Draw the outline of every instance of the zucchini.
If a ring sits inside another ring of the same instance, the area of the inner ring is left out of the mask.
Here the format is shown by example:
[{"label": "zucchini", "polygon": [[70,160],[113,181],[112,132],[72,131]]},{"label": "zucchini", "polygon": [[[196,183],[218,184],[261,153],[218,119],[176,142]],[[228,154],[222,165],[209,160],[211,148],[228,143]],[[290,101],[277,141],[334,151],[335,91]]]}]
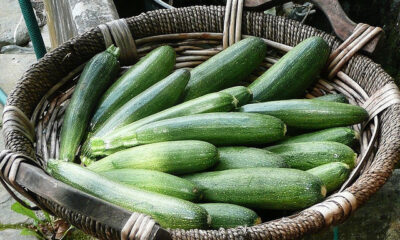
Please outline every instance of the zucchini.
[{"label": "zucchini", "polygon": [[342,94],[329,94],[325,95],[311,99],[313,100],[328,101],[333,102],[346,103],[348,104],[349,102],[347,98]]},{"label": "zucchini", "polygon": [[256,168],[260,167],[283,168],[288,167],[288,166],[283,158],[277,154],[261,149],[248,147],[236,146],[238,147],[222,147],[218,148],[219,158],[218,162],[213,169],[213,170],[217,171],[230,169],[247,168]]},{"label": "zucchini", "polygon": [[275,100],[296,98],[304,95],[306,89],[310,87],[315,81],[318,75],[324,67],[327,61],[330,51],[328,44],[320,37],[311,37],[301,42],[286,54],[276,63],[247,87],[253,92],[253,101],[260,102]]},{"label": "zucchini", "polygon": [[232,228],[240,226],[245,226],[249,227],[261,223],[261,218],[257,214],[257,213],[250,209],[240,206],[232,204],[222,203],[203,203],[205,204],[198,204],[207,211],[211,218],[211,223],[210,227],[217,230],[220,228]]},{"label": "zucchini", "polygon": [[139,189],[112,181],[98,174],[76,164],[50,159],[47,163],[47,170],[49,174],[58,180],[63,182],[75,188],[106,201],[131,211],[147,214],[154,218],[163,228],[181,228],[183,229],[206,228],[208,224],[208,217],[207,211],[195,204],[188,201],[168,196]]},{"label": "zucchini", "polygon": [[250,90],[246,87],[242,86],[237,86],[229,88],[219,91],[222,92],[230,94],[237,99],[238,103],[238,106],[242,106],[242,105],[246,104],[252,100],[252,94]]},{"label": "zucchini", "polygon": [[[286,127],[284,123],[277,118],[271,116],[259,114],[230,112],[232,113],[206,113],[180,117],[163,120],[147,124],[137,129],[134,137],[126,141],[130,141],[129,145],[133,146],[165,141],[188,140],[200,140],[209,142],[213,144],[220,145],[260,144],[268,143],[282,139],[286,132]],[[95,145],[105,148],[100,141],[96,142],[92,141],[92,149],[96,150]]]},{"label": "zucchini", "polygon": [[190,72],[184,69],[179,69],[170,75],[127,102],[102,124],[97,129],[92,136],[103,136],[113,130],[126,125],[172,106],[178,101],[190,77]]},{"label": "zucchini", "polygon": [[270,115],[279,118],[287,124],[287,126],[299,129],[321,129],[344,126],[352,125],[363,122],[363,121],[368,119],[368,114],[366,110],[361,107],[353,105],[341,103],[304,99],[300,99],[296,100],[286,100],[249,104],[242,106],[238,111],[245,112],[260,113]]},{"label": "zucchini", "polygon": [[191,70],[191,78],[185,90],[184,101],[187,101],[209,93],[221,90],[228,87],[232,87],[249,75],[262,61],[266,55],[267,46],[261,38],[251,37],[242,40],[227,48]]},{"label": "zucchini", "polygon": [[357,157],[357,154],[349,147],[343,144],[334,142],[312,142],[292,143],[272,146],[264,149],[278,154],[283,157],[290,168],[294,168],[302,170],[306,170],[325,164],[333,162],[341,162],[346,163],[349,167],[353,168]]},{"label": "zucchini", "polygon": [[148,88],[169,75],[173,71],[175,63],[175,52],[173,48],[169,46],[162,46],[152,51],[130,68],[105,92],[100,101],[97,109],[90,123],[90,129],[92,133],[115,112],[127,102]]},{"label": "zucchini", "polygon": [[116,169],[102,172],[100,174],[111,180],[141,189],[149,191],[167,195],[178,198],[190,201],[195,201],[200,200],[201,194],[197,185],[189,181],[176,176],[161,172],[152,170],[138,169]]},{"label": "zucchini", "polygon": [[358,141],[360,137],[358,132],[350,128],[346,127],[338,127],[332,128],[309,133],[302,134],[297,136],[291,137],[277,143],[278,144],[284,144],[304,142],[325,141],[329,141],[341,143],[350,146],[354,146]]},{"label": "zucchini", "polygon": [[200,141],[190,140],[185,141],[176,141],[155,143],[141,146],[139,146],[117,152],[89,165],[88,168],[93,171],[98,172],[107,171],[113,169],[131,168],[136,169],[144,169],[155,170],[168,173],[177,174],[182,174],[195,172],[204,170],[214,165],[218,160],[218,152],[216,147],[209,143]]},{"label": "zucchini", "polygon": [[334,162],[326,164],[325,164],[308,170],[306,171],[316,176],[323,182],[327,189],[328,194],[329,193],[337,189],[346,181],[350,174],[350,167],[346,164],[339,162]]},{"label": "zucchini", "polygon": [[74,92],[65,113],[64,120],[61,130],[60,143],[60,151],[59,153],[60,159],[68,161],[74,161],[76,153],[81,142],[85,135],[90,119],[101,96],[115,77],[116,77],[120,66],[118,61],[120,50],[112,44],[107,50],[96,55],[86,64],[77,84]]},{"label": "zucchini", "polygon": [[185,176],[184,178],[197,184],[202,188],[205,201],[230,203],[250,207],[264,209],[287,210],[298,210],[312,205],[323,200],[326,194],[326,190],[320,179],[309,173],[300,170],[284,168],[251,168],[247,169],[235,169],[220,171],[199,173]]},{"label": "zucchini", "polygon": [[[132,139],[135,135],[135,131],[140,127],[152,122],[183,116],[211,112],[227,112],[237,107],[237,99],[226,93],[218,92],[216,93],[211,93],[195,99],[185,102],[149,116],[117,129],[106,135],[100,138],[94,138],[94,144],[90,143],[98,150],[93,155],[107,155],[109,151],[105,150],[131,147],[129,139]],[[101,143],[96,146],[96,141]]]}]

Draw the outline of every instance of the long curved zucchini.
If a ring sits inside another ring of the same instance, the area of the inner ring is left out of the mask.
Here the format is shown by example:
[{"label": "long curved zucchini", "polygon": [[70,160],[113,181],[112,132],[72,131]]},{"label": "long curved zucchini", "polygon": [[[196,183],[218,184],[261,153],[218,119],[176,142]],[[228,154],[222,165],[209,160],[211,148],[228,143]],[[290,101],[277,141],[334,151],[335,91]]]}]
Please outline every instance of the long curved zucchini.
[{"label": "long curved zucchini", "polygon": [[162,142],[138,146],[117,152],[89,165],[88,168],[93,171],[98,172],[107,171],[113,169],[121,169],[126,168],[155,170],[175,174],[183,174],[201,171],[211,167],[218,161],[218,152],[216,147],[209,143],[201,141],[188,140],[186,141],[178,141]]},{"label": "long curved zucchini", "polygon": [[361,107],[353,105],[341,103],[304,99],[297,99],[293,100],[286,100],[249,104],[242,106],[238,111],[245,112],[260,113],[274,116],[284,121],[287,126],[302,129],[320,129],[352,125],[355,124],[360,123],[368,118],[368,114],[366,110]]},{"label": "long curved zucchini", "polygon": [[220,171],[199,173],[185,176],[184,178],[198,184],[203,190],[204,200],[211,202],[222,202],[263,209],[292,210],[298,210],[312,205],[322,200],[326,194],[326,189],[320,179],[309,173],[300,170],[284,168],[251,168],[247,169],[235,169]]},{"label": "long curved zucchini", "polygon": [[188,201],[168,196],[139,189],[112,181],[98,174],[76,164],[50,159],[47,163],[47,170],[51,176],[69,185],[82,191],[131,211],[147,214],[154,218],[163,228],[174,228],[191,229],[198,228],[203,229],[207,227],[208,223],[208,217],[207,211],[195,204]]},{"label": "long curved zucchini", "polygon": [[232,204],[222,203],[206,203],[198,205],[202,207],[207,211],[211,218],[211,229],[228,228],[233,228],[239,226],[252,226],[261,223],[261,218],[257,214],[257,213],[250,209],[240,206]]},{"label": "long curved zucchini", "polygon": [[161,46],[147,54],[147,55],[134,65],[117,80],[105,93],[102,97],[90,124],[90,129],[92,133],[116,111],[131,99],[159,81],[165,78],[172,72],[174,67],[176,54],[173,48],[169,46]]},{"label": "long curved zucchini", "polygon": [[341,143],[347,145],[351,147],[358,141],[360,137],[358,132],[348,127],[337,127],[335,128],[324,129],[319,131],[307,133],[296,136],[290,137],[284,140],[277,143],[278,144],[284,144],[295,143],[306,142],[325,141],[329,141]]},{"label": "long curved zucchini", "polygon": [[149,88],[143,92],[127,102],[102,124],[98,128],[92,136],[98,137],[99,136],[103,136],[113,130],[160,111],[172,106],[178,101],[190,77],[190,73],[184,69],[179,69],[164,79]]},{"label": "long curved zucchini", "polygon": [[107,50],[96,55],[87,63],[80,77],[64,117],[64,121],[61,129],[60,146],[60,159],[70,161],[74,161],[75,155],[80,144],[85,135],[88,124],[101,96],[117,75],[119,68],[119,64],[118,60],[119,56],[119,49],[112,44]]},{"label": "long curved zucchini", "polygon": [[[266,115],[250,113],[245,113],[231,112],[229,113],[206,113],[180,117],[163,120],[147,124],[137,129],[134,137],[130,139],[130,145],[140,145],[158,142],[182,140],[197,140],[206,141],[218,145],[264,144],[279,140],[283,138],[286,132],[286,126],[282,121],[274,117]],[[104,142],[93,139],[91,145],[93,150],[96,151],[96,144],[100,149],[104,149]]]},{"label": "long curved zucchini", "polygon": [[302,170],[306,170],[325,164],[333,162],[342,162],[348,165],[352,168],[354,167],[357,155],[351,148],[343,144],[335,142],[304,142],[300,143],[292,143],[272,146],[264,149],[278,154],[283,157],[290,168],[294,168]]},{"label": "long curved zucchini", "polygon": [[301,42],[286,54],[276,63],[252,83],[248,87],[253,93],[253,101],[260,102],[275,100],[296,98],[304,95],[306,89],[311,86],[311,84],[315,82],[317,76],[321,71],[325,65],[329,55],[330,49],[327,43],[321,37],[311,37]]},{"label": "long curved zucchini", "polygon": [[176,176],[161,172],[152,170],[138,169],[115,169],[99,173],[104,176],[113,181],[119,182],[125,184],[141,189],[149,191],[167,195],[178,198],[194,202],[199,200],[201,197],[201,193],[197,185],[185,179]]},{"label": "long curved zucchini", "polygon": [[262,149],[247,147],[238,146],[236,147],[222,147],[218,148],[219,158],[218,162],[213,168],[214,171],[217,171],[230,169],[247,168],[270,167],[282,168],[289,167],[285,161],[282,157],[277,154]]},{"label": "long curved zucchini", "polygon": [[233,86],[247,76],[261,63],[265,56],[267,47],[263,40],[255,37],[251,37],[242,40],[229,47],[191,70],[191,78],[185,90],[184,101],[196,98],[205,94],[221,90],[225,88]]},{"label": "long curved zucchini", "polygon": [[[109,155],[107,150],[111,150],[121,148],[126,148],[131,147],[130,140],[135,137],[135,131],[142,126],[157,121],[178,117],[203,113],[214,112],[227,112],[237,107],[237,100],[229,94],[220,92],[215,93],[211,93],[189,101],[177,105],[134,122],[116,130],[100,138],[94,138],[94,142],[98,141],[101,143],[93,155],[101,155],[99,156]],[[105,148],[101,148],[102,145]]]}]

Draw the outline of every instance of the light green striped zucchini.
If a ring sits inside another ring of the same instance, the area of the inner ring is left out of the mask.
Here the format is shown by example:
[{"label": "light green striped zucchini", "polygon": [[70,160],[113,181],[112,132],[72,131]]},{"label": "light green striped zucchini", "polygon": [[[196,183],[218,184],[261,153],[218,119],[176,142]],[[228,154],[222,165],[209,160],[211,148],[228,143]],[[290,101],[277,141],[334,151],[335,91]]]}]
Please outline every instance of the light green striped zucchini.
[{"label": "light green striped zucchini", "polygon": [[76,164],[57,160],[50,159],[47,163],[47,172],[56,179],[65,183],[73,187],[96,197],[109,202],[126,209],[135,212],[143,213],[149,215],[159,223],[162,227],[167,228],[198,229],[207,229],[209,216],[205,209],[191,202],[169,196],[143,190],[112,181],[98,174]]},{"label": "light green striped zucchini", "polygon": [[140,169],[132,169],[127,168],[123,169],[114,169],[99,173],[102,175],[113,181],[121,183],[141,189],[149,191],[167,195],[178,198],[194,202],[201,199],[201,193],[197,185],[189,181],[179,177],[162,172],[152,170]]},{"label": "light green striped zucchini", "polygon": [[218,161],[218,152],[216,147],[209,143],[201,141],[191,140],[187,140],[185,141],[176,141],[162,142],[138,146],[117,152],[89,165],[88,168],[93,171],[98,172],[107,171],[113,169],[121,169],[125,168],[142,169],[155,170],[175,174],[183,174],[201,171],[211,167]]},{"label": "light green striped zucchini", "polygon": [[135,131],[139,128],[149,123],[172,118],[203,113],[214,112],[227,112],[237,107],[237,100],[229,94],[220,92],[216,93],[211,93],[189,101],[174,106],[139,120],[115,130],[108,134],[100,138],[96,138],[95,141],[102,142],[103,148],[99,148],[95,151],[93,151],[93,155],[101,155],[99,156],[109,155],[110,150],[127,148],[132,146],[129,140],[135,137]]},{"label": "light green striped zucchini", "polygon": [[335,142],[303,142],[301,143],[291,143],[273,146],[265,148],[267,150],[278,154],[283,157],[290,168],[294,168],[303,170],[307,170],[321,165],[333,162],[342,162],[348,165],[352,168],[354,167],[357,155],[351,148],[343,144]]}]

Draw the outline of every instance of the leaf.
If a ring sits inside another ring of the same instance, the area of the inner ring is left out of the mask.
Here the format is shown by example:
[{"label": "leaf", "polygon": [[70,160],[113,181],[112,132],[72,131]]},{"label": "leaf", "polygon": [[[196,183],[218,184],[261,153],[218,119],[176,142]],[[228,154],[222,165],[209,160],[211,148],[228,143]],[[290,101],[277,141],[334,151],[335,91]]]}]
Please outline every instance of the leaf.
[{"label": "leaf", "polygon": [[11,210],[12,210],[17,213],[27,216],[39,222],[40,222],[40,220],[33,211],[21,205],[20,203],[16,202],[11,206]]},{"label": "leaf", "polygon": [[28,228],[23,228],[20,233],[21,235],[26,236],[34,236],[39,239],[44,239],[42,240],[46,239],[35,231]]},{"label": "leaf", "polygon": [[47,211],[42,211],[45,218],[49,223],[52,223],[52,220],[49,214],[50,213],[45,212]]}]

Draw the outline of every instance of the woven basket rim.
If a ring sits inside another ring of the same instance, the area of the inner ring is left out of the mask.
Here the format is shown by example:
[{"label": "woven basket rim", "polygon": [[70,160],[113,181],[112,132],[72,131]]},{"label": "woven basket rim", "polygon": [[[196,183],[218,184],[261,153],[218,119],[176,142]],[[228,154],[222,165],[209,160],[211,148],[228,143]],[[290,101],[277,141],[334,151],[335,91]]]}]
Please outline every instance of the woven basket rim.
[{"label": "woven basket rim", "polygon": [[[40,60],[29,68],[21,78],[17,85],[10,94],[8,99],[7,106],[13,106],[21,110],[29,119],[33,112],[34,106],[38,104],[39,97],[34,97],[34,104],[29,97],[29,88],[39,87],[32,82],[27,80],[46,78],[52,79],[50,75],[54,70],[58,71],[56,75],[63,76],[67,75],[70,69],[78,67],[78,62],[82,63],[86,61],[98,51],[102,44],[105,46],[102,42],[102,37],[97,27],[68,41],[47,54]],[[326,217],[314,208],[309,210],[305,210],[298,214],[265,223],[262,231],[269,231],[273,234],[279,232],[282,227],[291,228],[290,235],[285,236],[300,237],[303,233],[314,231],[333,223],[337,223],[346,219],[355,209],[350,209],[349,213],[345,208],[337,217],[338,213],[328,212]],[[381,163],[373,169],[374,173],[367,172],[367,176],[354,182],[348,191],[355,196],[356,202],[355,208],[364,202],[383,185],[392,172],[395,163],[400,157],[395,151],[400,149],[399,144],[393,144],[388,160],[388,164]],[[192,12],[197,14],[214,12],[223,12],[224,7],[208,6],[185,7],[187,8],[157,10],[145,13],[126,19],[133,33],[133,24],[139,24],[149,18],[155,16],[153,20],[160,16],[173,17],[173,14],[182,14],[186,12]],[[17,131],[4,132],[7,147],[13,151],[25,154],[29,156],[35,156],[32,150],[26,149],[29,141]],[[350,74],[361,71],[356,69],[357,61],[364,63],[366,66],[370,64],[376,66],[379,71],[377,74],[377,79],[382,80],[382,85],[393,81],[390,76],[371,60],[367,56],[357,55],[349,63],[344,71]],[[272,21],[281,22],[294,26],[306,32],[309,31],[315,34],[320,34],[332,46],[337,47],[340,41],[333,36],[300,23],[277,16],[268,16]],[[363,192],[359,189],[363,189],[366,183],[372,183],[371,177],[378,172],[380,180],[375,182],[371,192]],[[183,230],[171,230],[172,237],[179,239],[182,236],[193,236],[199,232],[192,233],[188,233]],[[64,69],[57,69],[56,65],[60,66],[70,61],[70,57],[69,52],[77,55],[78,60]],[[240,227],[235,230],[244,236],[251,236],[252,232],[245,231]],[[49,88],[57,82],[48,80],[43,82],[46,88]],[[367,84],[364,88],[369,94],[374,92],[374,87]],[[142,32],[137,34],[141,37],[150,36],[151,34],[146,35],[146,29]],[[400,110],[392,106],[390,109],[400,116]],[[393,122],[388,124],[400,132],[400,128]],[[86,52],[77,54],[82,47],[85,43]],[[299,220],[311,223],[305,223],[301,226],[296,225]],[[250,16],[255,15],[255,18],[260,16],[255,13],[245,12]],[[329,223],[326,222],[327,216],[335,219]],[[255,232],[254,238],[264,235]],[[276,237],[276,239],[284,238],[285,233]],[[92,45],[89,45],[89,39],[93,38]],[[210,231],[205,231],[213,235],[216,231]],[[397,131],[392,134],[396,137]],[[305,36],[299,36],[299,40]],[[50,63],[54,60],[55,64]],[[44,70],[47,74],[43,75]],[[41,97],[45,94],[40,93]],[[261,18],[267,18],[265,15]],[[25,97],[21,98],[21,94]],[[20,116],[16,118],[24,118]]]}]

